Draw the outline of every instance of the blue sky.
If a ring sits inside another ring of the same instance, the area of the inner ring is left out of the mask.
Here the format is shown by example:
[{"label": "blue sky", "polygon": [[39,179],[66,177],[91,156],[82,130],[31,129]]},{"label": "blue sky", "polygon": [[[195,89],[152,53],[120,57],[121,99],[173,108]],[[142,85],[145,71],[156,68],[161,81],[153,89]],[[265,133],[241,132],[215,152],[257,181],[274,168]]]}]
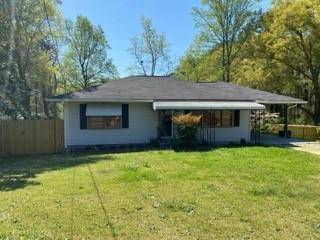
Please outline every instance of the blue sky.
[{"label": "blue sky", "polygon": [[[113,60],[121,76],[125,76],[129,74],[126,70],[132,60],[127,50],[130,46],[129,38],[141,32],[141,16],[143,15],[152,19],[154,25],[158,31],[164,33],[170,46],[172,56],[177,59],[181,56],[190,45],[197,31],[194,25],[191,13],[192,7],[200,5],[200,0],[64,0],[61,8],[65,17],[74,20],[78,14],[88,17],[93,24],[100,25],[103,29],[110,45],[112,49],[108,53]],[[268,8],[270,0],[262,0],[261,5],[264,10]]]}]

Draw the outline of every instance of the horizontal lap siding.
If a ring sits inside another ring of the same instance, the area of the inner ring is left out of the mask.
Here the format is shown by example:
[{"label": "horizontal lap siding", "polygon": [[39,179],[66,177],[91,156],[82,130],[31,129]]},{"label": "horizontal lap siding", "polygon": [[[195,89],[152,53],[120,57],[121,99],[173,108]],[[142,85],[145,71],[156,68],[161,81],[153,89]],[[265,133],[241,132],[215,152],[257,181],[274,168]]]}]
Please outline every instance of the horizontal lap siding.
[{"label": "horizontal lap siding", "polygon": [[65,135],[66,146],[100,145],[117,144],[132,144],[149,143],[151,138],[156,138],[157,134],[158,118],[158,113],[152,110],[152,106],[151,103],[129,103],[129,128],[117,129],[84,129],[80,130],[79,115],[79,103],[66,103],[65,108],[65,119],[66,137]]},{"label": "horizontal lap siding", "polygon": [[[214,130],[215,132],[215,141],[219,143],[239,142],[242,138],[246,140],[246,141],[250,141],[250,111],[248,110],[240,110],[240,125],[239,127],[227,128],[216,128],[212,128],[204,129],[203,133],[205,134],[204,139],[210,141],[209,139],[211,138],[211,141],[214,141]],[[202,138],[202,134],[200,137],[200,129],[198,132],[198,139],[201,140]],[[211,135],[210,133],[211,130]]]}]

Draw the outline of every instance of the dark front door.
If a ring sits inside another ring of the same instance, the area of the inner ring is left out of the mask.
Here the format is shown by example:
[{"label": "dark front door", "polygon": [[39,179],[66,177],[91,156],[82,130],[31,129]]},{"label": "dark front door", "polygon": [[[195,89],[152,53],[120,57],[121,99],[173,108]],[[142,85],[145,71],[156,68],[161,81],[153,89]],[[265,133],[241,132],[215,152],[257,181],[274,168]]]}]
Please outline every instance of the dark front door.
[{"label": "dark front door", "polygon": [[160,119],[161,129],[160,136],[163,137],[172,137],[172,111],[170,110],[160,111]]}]

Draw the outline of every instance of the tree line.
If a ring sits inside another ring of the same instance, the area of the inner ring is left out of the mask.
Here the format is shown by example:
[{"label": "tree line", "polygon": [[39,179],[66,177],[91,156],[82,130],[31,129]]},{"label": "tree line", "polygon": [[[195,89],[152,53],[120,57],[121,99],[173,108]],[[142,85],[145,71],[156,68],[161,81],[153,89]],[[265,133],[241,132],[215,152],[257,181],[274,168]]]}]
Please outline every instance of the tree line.
[{"label": "tree line", "polygon": [[273,92],[292,96],[309,101],[307,106],[298,106],[302,115],[300,121],[309,123],[320,124],[320,3],[316,0],[275,0],[265,13],[260,10],[256,0],[203,0],[200,8],[194,8],[193,14],[199,33],[195,40],[180,61],[176,70],[176,74],[184,78],[199,81],[206,80],[213,81],[222,80]]},{"label": "tree line", "polygon": [[[266,12],[259,10],[259,0],[202,0],[200,7],[194,8],[192,12],[195,24],[199,32],[183,56],[176,63],[170,54],[170,47],[164,34],[156,30],[150,18],[141,17],[142,32],[132,37],[128,43],[128,53],[132,58],[132,64],[128,69],[129,73],[153,76],[174,74],[188,80],[199,81],[216,81],[220,80],[305,99],[309,104],[305,106],[299,106],[303,121],[320,124],[320,3],[316,0],[275,0]],[[1,0],[0,8],[0,118],[17,119],[45,118],[58,116],[61,111],[58,105],[48,103],[45,99],[49,96],[89,88],[106,81],[117,78],[119,74],[108,53],[111,48],[101,27],[92,24],[86,16],[78,16],[74,22],[63,17],[60,10],[61,0]]]},{"label": "tree line", "polygon": [[[61,0],[0,0],[0,119],[28,119],[57,117],[61,112],[61,106],[47,102],[47,97],[93,87],[110,79],[114,79],[118,77],[117,69],[108,53],[111,48],[101,27],[93,25],[87,17],[78,15],[74,22],[64,18],[60,11]],[[153,75],[171,71],[171,62],[168,52],[168,46],[164,34],[157,32],[148,18],[142,17],[141,21],[144,31],[131,39],[131,46],[128,50],[134,60],[130,71],[138,74]]]}]

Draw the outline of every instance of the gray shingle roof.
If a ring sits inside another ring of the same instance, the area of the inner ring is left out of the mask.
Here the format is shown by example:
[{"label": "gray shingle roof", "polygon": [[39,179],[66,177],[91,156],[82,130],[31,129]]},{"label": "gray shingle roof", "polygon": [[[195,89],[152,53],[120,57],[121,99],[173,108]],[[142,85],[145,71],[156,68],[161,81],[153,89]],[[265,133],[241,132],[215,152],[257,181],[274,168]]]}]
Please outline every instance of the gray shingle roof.
[{"label": "gray shingle roof", "polygon": [[144,100],[148,101],[163,100],[184,100],[237,101],[255,101],[265,103],[269,102],[276,103],[303,103],[303,101],[295,98],[249,88],[225,82],[211,82],[199,83],[183,80],[173,77],[156,77],[134,76],[130,76],[117,80],[112,80],[97,87],[72,93],[65,95],[58,95],[47,99],[50,101],[100,101],[123,101]]}]

